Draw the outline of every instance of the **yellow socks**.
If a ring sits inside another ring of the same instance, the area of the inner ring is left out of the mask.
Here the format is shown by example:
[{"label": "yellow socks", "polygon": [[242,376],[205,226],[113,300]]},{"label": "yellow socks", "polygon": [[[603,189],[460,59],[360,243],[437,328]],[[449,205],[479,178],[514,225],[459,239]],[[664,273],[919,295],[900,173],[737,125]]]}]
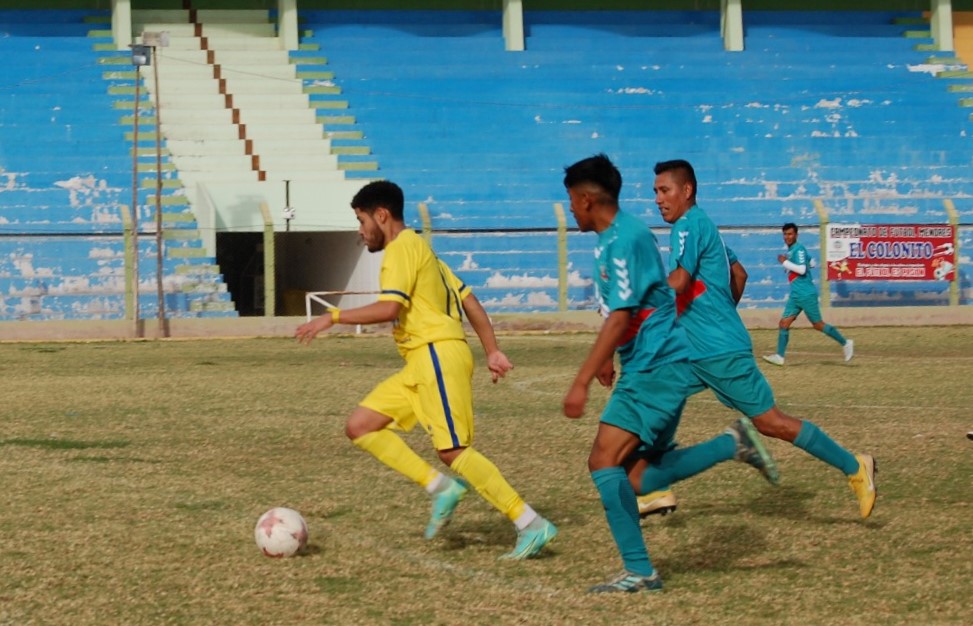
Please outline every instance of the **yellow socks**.
[{"label": "yellow socks", "polygon": [[[495,465],[487,458],[472,448],[468,448],[453,461],[452,469],[470,483],[484,499],[504,514],[521,529],[538,516],[524,501],[506,480]],[[412,450],[398,435],[386,428],[357,438],[352,441],[355,446],[367,452],[392,469],[432,492],[436,479],[443,476]]]},{"label": "yellow socks", "polygon": [[470,446],[453,461],[451,468],[468,481],[483,498],[513,521],[523,517],[528,508],[524,501],[505,479],[497,467],[489,460]]},{"label": "yellow socks", "polygon": [[383,429],[356,438],[352,442],[355,446],[371,454],[385,465],[414,481],[421,486],[425,487],[440,474],[435,469],[413,451],[399,436],[387,429]]}]

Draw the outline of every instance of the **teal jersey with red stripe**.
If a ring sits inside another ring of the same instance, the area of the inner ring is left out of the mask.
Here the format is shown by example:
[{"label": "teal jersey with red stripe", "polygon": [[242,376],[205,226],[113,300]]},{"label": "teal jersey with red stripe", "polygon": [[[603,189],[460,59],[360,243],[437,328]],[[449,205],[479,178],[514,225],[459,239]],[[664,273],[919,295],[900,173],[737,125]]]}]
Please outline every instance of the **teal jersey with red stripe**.
[{"label": "teal jersey with red stripe", "polygon": [[751,339],[738,313],[730,291],[730,254],[716,226],[700,207],[694,205],[671,227],[669,267],[670,272],[680,267],[688,272],[692,280],[686,290],[677,297],[678,323],[685,331],[691,348],[691,361],[742,351],[752,351]]},{"label": "teal jersey with red stripe", "polygon": [[787,270],[791,293],[796,297],[817,296],[817,291],[811,273],[811,260],[806,248],[801,244],[796,242],[788,248],[787,255],[787,260],[796,265],[803,265],[806,269],[803,275]]},{"label": "teal jersey with red stripe", "polygon": [[595,249],[595,288],[601,314],[606,317],[613,311],[628,310],[631,316],[630,327],[617,348],[623,368],[627,371],[647,371],[664,364],[688,358],[688,346],[684,334],[675,324],[676,316],[674,294],[667,281],[667,274],[655,236],[647,226],[637,218],[620,210],[610,226],[598,235],[598,243]]}]

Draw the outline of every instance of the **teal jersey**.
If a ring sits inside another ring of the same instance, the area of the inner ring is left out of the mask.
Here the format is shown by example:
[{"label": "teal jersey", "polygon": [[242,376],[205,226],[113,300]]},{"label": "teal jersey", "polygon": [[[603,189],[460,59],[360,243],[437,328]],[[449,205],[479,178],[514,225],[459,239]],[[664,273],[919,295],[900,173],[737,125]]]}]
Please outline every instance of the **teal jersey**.
[{"label": "teal jersey", "polygon": [[724,244],[726,252],[728,263],[731,266],[738,262],[738,258],[732,249]]},{"label": "teal jersey", "polygon": [[694,361],[735,352],[752,351],[751,339],[737,311],[730,289],[730,254],[716,226],[700,207],[694,205],[671,227],[669,268],[670,272],[680,267],[687,271],[691,278],[691,283],[677,299],[678,323],[685,331],[691,347],[691,360]]},{"label": "teal jersey", "polygon": [[675,325],[676,314],[674,294],[667,281],[667,275],[656,238],[649,228],[637,218],[620,210],[610,226],[598,235],[598,243],[595,249],[595,287],[601,315],[606,318],[613,311],[627,310],[631,315],[629,329],[616,348],[624,371],[649,371],[660,365],[689,358],[689,350],[684,334]]},{"label": "teal jersey", "polygon": [[792,271],[788,270],[788,279],[790,283],[791,294],[796,297],[817,296],[817,291],[811,273],[811,260],[806,248],[801,244],[796,242],[788,248],[786,260],[796,265],[805,265],[805,273],[802,275]]}]

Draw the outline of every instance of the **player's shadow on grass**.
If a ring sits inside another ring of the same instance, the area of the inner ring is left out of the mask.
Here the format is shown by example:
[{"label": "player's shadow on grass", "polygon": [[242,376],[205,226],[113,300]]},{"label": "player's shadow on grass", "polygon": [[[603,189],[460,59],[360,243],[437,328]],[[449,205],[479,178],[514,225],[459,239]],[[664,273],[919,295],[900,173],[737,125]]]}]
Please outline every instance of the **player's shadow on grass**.
[{"label": "player's shadow on grass", "polygon": [[786,368],[791,369],[798,369],[808,367],[848,368],[858,365],[853,361],[847,363],[840,358],[822,358],[818,359],[808,359],[788,361]]},{"label": "player's shadow on grass", "polygon": [[[454,523],[441,532],[443,547],[446,551],[462,551],[472,547],[495,546],[504,553],[511,551],[516,544],[517,536],[508,523],[498,519],[494,522],[486,521],[480,522]],[[551,550],[546,549],[533,558],[541,559],[550,557],[554,555]],[[440,540],[439,535],[436,540]]]},{"label": "player's shadow on grass", "polygon": [[[851,493],[847,492],[847,508],[823,508],[813,502],[817,494],[812,491],[790,486],[784,486],[773,488],[768,486],[748,500],[743,499],[728,501],[695,502],[690,506],[684,506],[663,519],[668,526],[680,528],[690,525],[694,516],[705,516],[733,514],[744,510],[751,514],[797,521],[805,521],[812,524],[835,525],[859,524],[863,522],[857,514],[857,502]],[[869,527],[882,528],[884,524],[869,520]]]},{"label": "player's shadow on grass", "polygon": [[[763,569],[800,569],[808,566],[805,562],[788,558],[767,560],[768,545],[761,531],[745,524],[734,524],[713,527],[699,539],[670,557],[662,557],[654,559],[659,570],[664,572],[677,574],[697,572],[701,570],[720,571]],[[750,563],[744,562],[753,559]]]},{"label": "player's shadow on grass", "polygon": [[[827,507],[817,506],[811,501],[817,496],[815,492],[793,487],[782,487],[764,490],[750,501],[746,508],[756,514],[818,524],[845,525],[859,525],[863,521],[858,514],[858,503],[853,494],[840,485],[844,499],[844,506]],[[881,528],[884,524],[869,520],[868,527]]]}]

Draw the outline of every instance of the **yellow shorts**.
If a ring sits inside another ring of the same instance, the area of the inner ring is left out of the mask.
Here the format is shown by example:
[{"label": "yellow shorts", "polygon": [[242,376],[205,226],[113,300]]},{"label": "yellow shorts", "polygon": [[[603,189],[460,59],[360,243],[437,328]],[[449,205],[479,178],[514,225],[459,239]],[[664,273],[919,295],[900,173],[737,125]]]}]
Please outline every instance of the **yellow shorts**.
[{"label": "yellow shorts", "polygon": [[390,417],[398,428],[409,432],[418,422],[431,437],[435,449],[444,450],[471,445],[474,431],[473,418],[472,387],[473,357],[466,340],[449,340],[426,345],[407,352],[405,367],[376,386],[359,405]]}]

